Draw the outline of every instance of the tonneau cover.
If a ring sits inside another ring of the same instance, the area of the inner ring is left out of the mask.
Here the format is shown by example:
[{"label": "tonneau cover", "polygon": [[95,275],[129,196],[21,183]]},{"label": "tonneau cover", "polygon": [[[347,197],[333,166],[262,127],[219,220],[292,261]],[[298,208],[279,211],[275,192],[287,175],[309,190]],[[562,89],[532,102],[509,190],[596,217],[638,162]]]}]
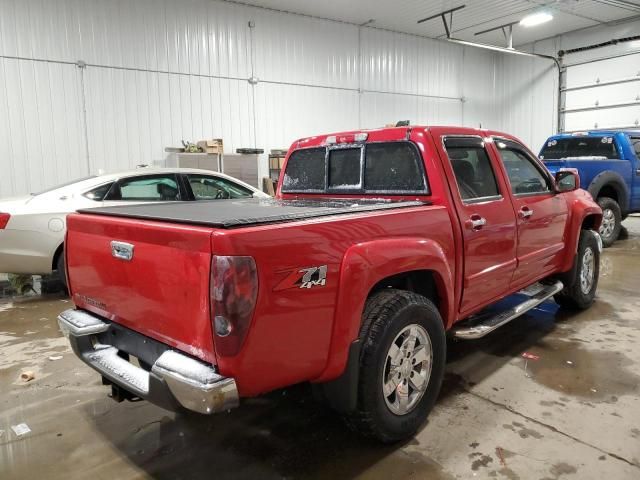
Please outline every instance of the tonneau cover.
[{"label": "tonneau cover", "polygon": [[391,201],[382,199],[288,200],[264,199],[251,198],[249,199],[177,202],[152,203],[79,210],[79,213],[112,216],[177,223],[209,226],[220,228],[229,228],[278,222],[301,220],[334,215],[382,210],[423,205],[428,203],[420,201]]}]

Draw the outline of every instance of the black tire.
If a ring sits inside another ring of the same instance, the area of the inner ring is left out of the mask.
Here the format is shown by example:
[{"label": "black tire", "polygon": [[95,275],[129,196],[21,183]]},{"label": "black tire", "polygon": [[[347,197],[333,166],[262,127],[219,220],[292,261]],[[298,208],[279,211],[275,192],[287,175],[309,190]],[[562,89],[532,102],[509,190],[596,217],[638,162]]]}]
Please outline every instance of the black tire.
[{"label": "black tire", "polygon": [[[600,254],[596,237],[592,231],[588,230],[582,230],[580,236],[578,247],[572,270],[563,278],[565,285],[564,289],[554,297],[557,303],[563,307],[580,310],[590,307],[594,303],[598,283]],[[589,250],[592,252],[594,261],[593,266],[593,279],[590,287],[587,292],[583,289],[582,278],[582,274],[586,266],[584,262],[585,254]]]},{"label": "black tire", "polygon": [[[360,335],[361,349],[357,408],[347,419],[350,426],[360,433],[386,443],[396,442],[411,437],[424,422],[435,403],[441,387],[446,361],[446,338],[442,319],[435,305],[425,297],[411,292],[393,289],[386,289],[372,296],[366,303]],[[403,330],[410,325],[419,325],[428,336],[432,352],[431,371],[424,391],[410,411],[401,415],[392,412],[385,399],[382,386],[382,380],[386,370],[387,356],[392,343]]]},{"label": "black tire", "polygon": [[[620,206],[614,199],[607,197],[601,197],[597,199],[598,205],[603,209],[603,223],[600,229],[600,233],[602,240],[604,248],[610,247],[618,238],[621,230],[622,215]],[[607,217],[609,211],[614,223],[610,229],[605,226],[605,220]]]},{"label": "black tire", "polygon": [[57,272],[60,280],[64,287],[65,291],[69,292],[68,291],[68,287],[66,274],[65,263],[65,257],[64,250],[62,250],[59,255],[57,260],[56,267]]}]

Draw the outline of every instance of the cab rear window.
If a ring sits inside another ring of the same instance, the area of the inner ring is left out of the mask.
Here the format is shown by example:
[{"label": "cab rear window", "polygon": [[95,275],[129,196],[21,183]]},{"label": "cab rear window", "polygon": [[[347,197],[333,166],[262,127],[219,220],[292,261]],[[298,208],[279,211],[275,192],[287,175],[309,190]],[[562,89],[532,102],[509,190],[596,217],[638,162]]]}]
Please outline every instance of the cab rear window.
[{"label": "cab rear window", "polygon": [[325,187],[326,151],[323,147],[314,149],[306,149],[293,152],[288,160],[283,182],[283,190],[294,191],[309,191],[313,192],[324,191]]},{"label": "cab rear window", "polygon": [[541,159],[591,158],[619,159],[619,157],[616,146],[616,142],[614,138],[609,136],[587,137],[575,136],[577,137],[551,139],[546,142],[540,154]]},{"label": "cab rear window", "polygon": [[382,142],[360,145],[336,146],[298,150],[293,152],[288,160],[283,180],[282,191],[286,193],[343,193],[347,194],[374,193],[391,195],[414,194],[429,194],[428,185],[421,157],[415,145],[409,142]]}]

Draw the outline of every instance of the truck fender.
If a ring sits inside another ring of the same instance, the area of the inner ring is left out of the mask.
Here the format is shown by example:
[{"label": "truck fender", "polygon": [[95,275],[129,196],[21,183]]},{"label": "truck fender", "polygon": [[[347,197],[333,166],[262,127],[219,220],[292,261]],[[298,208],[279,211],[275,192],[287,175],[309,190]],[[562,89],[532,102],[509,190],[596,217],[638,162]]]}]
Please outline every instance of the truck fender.
[{"label": "truck fender", "polygon": [[454,282],[445,251],[437,242],[425,238],[403,237],[377,240],[356,244],[348,249],[342,260],[339,283],[339,288],[336,302],[332,335],[327,362],[323,372],[313,382],[341,381],[338,377],[344,373],[350,377],[349,385],[357,388],[357,382],[353,378],[353,369],[346,365],[349,357],[359,363],[359,344],[358,339],[364,307],[369,294],[376,284],[387,277],[416,270],[429,270],[433,272],[439,300],[439,307],[446,329],[453,323],[454,307]]},{"label": "truck fender", "polygon": [[623,214],[628,211],[629,203],[629,190],[623,178],[619,173],[612,171],[603,171],[594,177],[587,189],[594,199],[597,200],[600,192],[605,186],[610,186],[616,191],[618,198],[618,203],[623,213]]},{"label": "truck fender", "polygon": [[570,272],[574,265],[574,261],[577,250],[581,230],[586,218],[591,216],[594,217],[590,227],[593,230],[598,231],[602,220],[602,210],[598,205],[581,190],[576,190],[571,197],[567,198],[567,204],[570,214],[570,219],[567,225],[566,230],[565,258],[561,270],[563,272]]}]

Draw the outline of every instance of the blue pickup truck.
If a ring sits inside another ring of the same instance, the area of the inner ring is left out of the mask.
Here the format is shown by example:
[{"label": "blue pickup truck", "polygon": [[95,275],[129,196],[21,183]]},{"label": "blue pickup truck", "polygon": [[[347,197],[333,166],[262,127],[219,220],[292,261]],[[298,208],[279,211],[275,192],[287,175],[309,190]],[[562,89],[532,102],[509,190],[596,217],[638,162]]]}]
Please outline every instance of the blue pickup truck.
[{"label": "blue pickup truck", "polygon": [[554,174],[561,168],[574,168],[579,171],[581,187],[588,190],[603,210],[603,219],[600,231],[604,247],[608,247],[616,241],[619,235],[622,221],[631,213],[640,212],[640,130],[628,130],[624,131],[594,131],[555,135],[548,138],[541,150],[539,155],[549,170]]}]

